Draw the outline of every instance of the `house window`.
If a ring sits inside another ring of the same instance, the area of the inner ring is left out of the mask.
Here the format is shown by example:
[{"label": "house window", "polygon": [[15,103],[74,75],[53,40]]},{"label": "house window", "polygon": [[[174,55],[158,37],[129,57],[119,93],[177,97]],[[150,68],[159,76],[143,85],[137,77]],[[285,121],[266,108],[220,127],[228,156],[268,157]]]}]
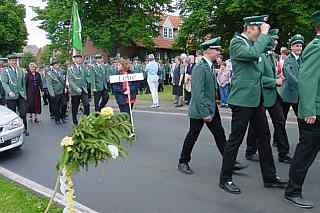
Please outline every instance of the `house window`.
[{"label": "house window", "polygon": [[168,27],[164,27],[163,30],[163,36],[164,38],[168,38],[172,39],[173,37],[173,29]]},{"label": "house window", "polygon": [[172,28],[168,28],[169,34],[169,38],[173,38],[173,29]]},{"label": "house window", "polygon": [[168,28],[164,27],[163,32],[163,37],[166,38],[168,37]]}]

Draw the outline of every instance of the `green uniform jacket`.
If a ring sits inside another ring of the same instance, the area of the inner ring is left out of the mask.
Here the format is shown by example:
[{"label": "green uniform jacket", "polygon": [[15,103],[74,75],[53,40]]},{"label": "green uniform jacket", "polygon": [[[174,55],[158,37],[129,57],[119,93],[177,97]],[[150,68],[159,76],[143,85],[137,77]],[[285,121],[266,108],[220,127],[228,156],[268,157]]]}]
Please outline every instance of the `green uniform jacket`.
[{"label": "green uniform jacket", "polygon": [[299,108],[298,113],[300,118],[304,118],[310,116],[320,116],[320,60],[319,62],[320,56],[320,34],[314,40],[309,43],[307,47],[306,47],[302,56],[303,63],[301,67],[301,71],[299,72],[298,79],[299,104]]},{"label": "green uniform jacket", "polygon": [[277,88],[276,81],[278,77],[277,78],[277,73],[274,55],[273,56],[273,52],[267,52],[269,53],[262,54],[261,58],[262,78],[262,82],[263,90],[262,88],[263,100],[263,105],[266,107],[271,107],[275,105],[278,96],[277,92]]},{"label": "green uniform jacket", "polygon": [[84,68],[86,73],[86,80],[88,84],[91,84],[92,82],[92,71],[91,73],[92,69],[91,68],[93,67],[87,67],[89,68]]},{"label": "green uniform jacket", "polygon": [[[24,97],[22,98],[26,99],[26,72],[21,69],[16,67],[17,71],[16,73],[12,67],[7,67],[2,73],[1,77],[2,85],[5,91],[6,95],[6,100],[15,100],[19,98],[19,96]],[[16,95],[14,97],[10,97],[8,93],[12,92]]]},{"label": "green uniform jacket", "polygon": [[79,70],[76,66],[77,65],[73,65],[68,71],[68,75],[67,73],[69,83],[71,96],[81,95],[82,89],[86,94],[87,92],[87,73],[86,69],[82,66],[81,65]]},{"label": "green uniform jacket", "polygon": [[271,41],[271,37],[268,35],[261,34],[255,43],[248,40],[244,37],[240,35],[236,35],[231,41],[230,48],[230,56],[232,63],[233,71],[233,75],[231,85],[231,89],[229,99],[229,104],[232,105],[246,107],[258,107],[261,102],[262,86],[261,80],[262,74],[258,66],[259,61],[261,54],[265,52],[268,45]]},{"label": "green uniform jacket", "polygon": [[194,67],[192,75],[192,96],[189,108],[189,117],[195,119],[201,119],[210,116],[214,116],[216,108],[216,102],[215,98],[216,92],[216,84],[217,86],[216,78],[214,72],[210,68],[209,64],[203,59]]},{"label": "green uniform jacket", "polygon": [[133,67],[133,73],[143,73],[143,68],[141,64],[134,64]]},{"label": "green uniform jacket", "polygon": [[47,85],[50,96],[54,97],[54,96],[63,94],[64,93],[65,83],[65,72],[62,70],[58,70],[57,72],[52,69],[50,69],[47,73],[46,75]]},{"label": "green uniform jacket", "polygon": [[164,63],[164,71],[165,75],[169,75],[170,73],[170,65],[166,63],[165,65]]},{"label": "green uniform jacket", "polygon": [[162,82],[165,78],[165,72],[164,65],[160,65],[159,68],[158,74],[159,76],[159,80],[162,80]]},{"label": "green uniform jacket", "polygon": [[107,88],[108,73],[107,66],[103,64],[100,65],[96,64],[97,65],[92,66],[90,73],[91,73],[91,89],[94,91],[101,91]]},{"label": "green uniform jacket", "polygon": [[285,61],[283,67],[283,75],[285,79],[283,86],[279,88],[279,93],[284,103],[298,103],[298,79],[297,81],[299,70],[299,65],[297,61],[294,56],[291,53]]}]

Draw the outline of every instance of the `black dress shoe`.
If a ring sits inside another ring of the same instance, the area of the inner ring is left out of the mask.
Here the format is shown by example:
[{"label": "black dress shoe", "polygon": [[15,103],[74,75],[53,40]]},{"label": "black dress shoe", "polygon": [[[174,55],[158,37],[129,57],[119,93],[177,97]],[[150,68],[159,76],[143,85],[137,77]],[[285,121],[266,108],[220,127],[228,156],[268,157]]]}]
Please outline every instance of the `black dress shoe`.
[{"label": "black dress shoe", "polygon": [[286,155],[287,156],[283,156],[279,157],[279,162],[287,164],[291,164],[292,162],[292,158],[290,156]]},{"label": "black dress shoe", "polygon": [[246,159],[250,161],[257,162],[261,161],[260,160],[258,155],[257,154],[253,154],[251,155],[246,155]]},{"label": "black dress shoe", "polygon": [[233,168],[233,171],[239,171],[244,169],[248,167],[248,165],[244,165],[238,162],[236,162]]},{"label": "black dress shoe", "polygon": [[178,168],[179,171],[185,174],[191,175],[194,174],[193,170],[191,169],[188,163],[179,163]]},{"label": "black dress shoe", "polygon": [[219,187],[229,193],[234,194],[241,194],[241,192],[240,188],[238,188],[232,181],[228,181],[223,183],[221,182],[219,185]]},{"label": "black dress shoe", "polygon": [[288,181],[284,181],[282,180],[278,177],[276,177],[276,179],[272,182],[265,182],[264,185],[265,188],[278,188],[283,189],[287,187],[288,183]]},{"label": "black dress shoe", "polygon": [[24,132],[25,136],[29,136],[29,133],[26,129]]},{"label": "black dress shoe", "polygon": [[314,207],[314,204],[311,202],[306,200],[301,197],[293,197],[285,195],[285,200],[289,202],[293,205],[297,207],[308,209],[310,209]]}]

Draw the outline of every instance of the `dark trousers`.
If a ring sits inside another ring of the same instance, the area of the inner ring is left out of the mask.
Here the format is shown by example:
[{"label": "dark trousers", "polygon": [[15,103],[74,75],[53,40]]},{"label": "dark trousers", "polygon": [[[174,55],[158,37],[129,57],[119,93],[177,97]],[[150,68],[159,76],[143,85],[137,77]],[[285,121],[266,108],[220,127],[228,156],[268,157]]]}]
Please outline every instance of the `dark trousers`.
[{"label": "dark trousers", "polygon": [[54,116],[54,106],[52,98],[49,93],[48,89],[46,88],[44,88],[43,91],[44,92],[43,99],[44,105],[49,105],[49,110],[50,116]]},{"label": "dark trousers", "polygon": [[44,105],[48,105],[50,101],[50,95],[48,89],[49,88],[43,88],[43,99]]},{"label": "dark trousers", "polygon": [[[179,163],[186,163],[190,162],[191,158],[191,154],[194,146],[202,129],[202,128],[205,123],[202,119],[194,119],[190,118],[190,127],[184,142],[181,154],[179,161]],[[216,105],[216,111],[212,121],[210,123],[206,123],[207,126],[214,137],[216,143],[219,151],[222,155],[224,151],[224,149],[226,142],[226,138],[223,126],[222,125],[220,115],[218,109]]]},{"label": "dark trousers", "polygon": [[87,83],[88,99],[91,99],[92,97],[91,87],[91,83]]},{"label": "dark trousers", "polygon": [[26,101],[23,97],[19,96],[19,98],[15,100],[8,100],[6,101],[7,105],[7,107],[11,110],[15,112],[18,112],[20,117],[23,121],[25,130],[29,129],[27,127],[26,111],[26,107],[27,107]]},{"label": "dark trousers", "polygon": [[65,106],[66,104],[65,96],[64,94],[60,94],[53,97],[50,97],[52,105],[53,105],[54,116],[56,121],[63,120],[65,118],[66,110]]},{"label": "dark trousers", "polygon": [[4,97],[2,97],[4,98],[0,97],[0,105],[4,105],[2,106],[6,105],[6,101]]},{"label": "dark trousers", "polygon": [[145,90],[145,94],[150,94],[151,93],[150,90],[149,85],[147,81],[147,79],[145,79],[144,82],[145,88],[144,86]]},{"label": "dark trousers", "polygon": [[300,141],[296,148],[295,154],[293,158],[293,161],[290,167],[289,176],[289,183],[285,193],[287,196],[298,197],[302,196],[302,187],[307,173],[310,167],[314,161],[317,155],[320,150],[320,120],[317,121],[316,124],[311,125],[304,122],[304,120],[298,119],[299,127]]},{"label": "dark trousers", "polygon": [[90,106],[88,98],[88,94],[83,91],[82,91],[81,95],[71,96],[72,113],[73,123],[75,125],[79,124],[78,123],[78,119],[77,118],[80,102],[81,101],[83,105],[84,109],[84,115],[89,115],[90,111]]},{"label": "dark trousers", "polygon": [[[283,157],[289,154],[289,142],[285,126],[286,121],[285,120],[284,116],[280,99],[278,97],[278,99],[274,106],[267,108],[268,111],[270,115],[274,128],[274,141],[277,141],[277,145],[279,157]],[[251,155],[256,153],[258,148],[257,145],[259,143],[257,140],[257,136],[254,131],[252,125],[252,123],[250,123],[248,131],[246,155]]]},{"label": "dark trousers", "polygon": [[50,97],[49,93],[47,99],[48,103],[50,116],[54,116],[54,105],[51,95]]},{"label": "dark trousers", "polygon": [[108,94],[106,89],[105,89],[101,91],[94,92],[94,98],[95,110],[96,112],[100,112],[103,107],[105,107],[108,102],[109,98],[109,94]]},{"label": "dark trousers", "polygon": [[139,81],[139,86],[138,91],[139,89],[140,94],[143,94],[145,86],[145,84],[144,86],[145,82],[146,81],[143,80]]},{"label": "dark trousers", "polygon": [[290,108],[291,107],[292,107],[296,116],[298,115],[298,103],[294,104],[296,103],[290,103],[282,102],[283,113],[286,121],[287,119]]},{"label": "dark trousers", "polygon": [[250,121],[252,124],[253,130],[256,134],[258,138],[258,149],[260,160],[260,165],[264,182],[271,182],[275,180],[276,176],[276,171],[273,158],[271,145],[270,144],[270,132],[266,115],[265,110],[263,106],[255,107],[249,107],[231,106],[232,112],[231,133],[228,141],[225,147],[223,158],[223,163],[220,177],[220,181],[223,183],[228,181],[232,181],[233,168],[238,154],[239,148],[242,143],[244,137],[249,123]]},{"label": "dark trousers", "polygon": [[191,92],[188,92],[186,89],[185,91],[185,100],[187,104],[189,104],[191,99]]},{"label": "dark trousers", "polygon": [[[128,113],[130,116],[130,109],[129,104],[123,104],[118,106],[120,107],[119,108],[120,112]],[[131,107],[132,110],[134,105],[134,104],[132,102]]]},{"label": "dark trousers", "polygon": [[163,92],[164,90],[164,81],[163,80],[159,81],[158,93],[159,92]]}]

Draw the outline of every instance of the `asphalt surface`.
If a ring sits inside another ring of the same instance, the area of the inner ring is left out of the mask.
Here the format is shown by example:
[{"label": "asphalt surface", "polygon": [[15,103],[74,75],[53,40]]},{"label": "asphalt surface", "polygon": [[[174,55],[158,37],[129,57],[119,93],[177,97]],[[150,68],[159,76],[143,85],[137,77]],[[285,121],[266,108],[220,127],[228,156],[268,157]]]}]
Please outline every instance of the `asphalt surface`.
[{"label": "asphalt surface", "polygon": [[[179,173],[176,168],[179,155],[188,126],[188,118],[182,115],[164,114],[157,114],[150,112],[135,112],[135,118],[137,130],[137,143],[129,147],[129,160],[118,160],[101,165],[97,168],[90,168],[88,172],[83,171],[75,176],[76,200],[101,213],[232,213],[282,213],[286,212],[295,213],[307,212],[314,213],[320,211],[319,191],[320,187],[319,178],[320,174],[319,165],[319,157],[312,167],[308,176],[304,187],[305,197],[314,201],[317,205],[315,209],[306,211],[290,206],[283,199],[283,190],[263,189],[259,165],[255,163],[247,162],[251,166],[242,173],[234,177],[234,181],[242,188],[244,194],[238,195],[231,195],[223,191],[218,187],[219,173],[221,165],[221,157],[208,130],[204,128],[194,151],[191,165],[195,172],[194,176],[187,176]],[[60,140],[70,132],[71,124],[59,128],[44,114],[40,124],[30,124],[30,136],[26,138],[24,147],[20,151],[14,152],[0,153],[0,166],[39,183],[47,187],[53,188],[56,176],[55,165],[60,154]],[[289,124],[287,128],[291,143],[292,153],[298,139],[297,125]],[[279,176],[288,178],[288,166],[277,161],[276,150],[274,154]],[[223,123],[228,136],[230,129],[230,118],[224,116]],[[244,161],[244,146],[242,146],[239,155],[240,161]]]}]

